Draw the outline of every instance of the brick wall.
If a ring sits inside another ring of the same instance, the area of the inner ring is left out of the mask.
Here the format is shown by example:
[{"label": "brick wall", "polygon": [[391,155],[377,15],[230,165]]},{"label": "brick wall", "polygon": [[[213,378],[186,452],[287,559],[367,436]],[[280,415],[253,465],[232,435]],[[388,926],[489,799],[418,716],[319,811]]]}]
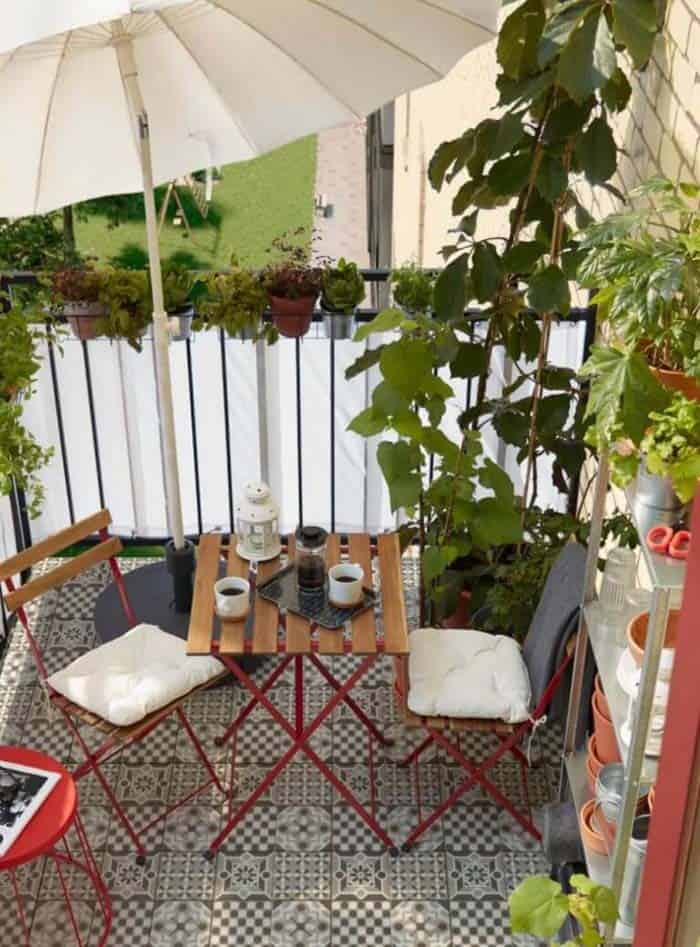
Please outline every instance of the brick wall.
[{"label": "brick wall", "polygon": [[[624,193],[655,173],[661,173],[673,180],[700,181],[700,0],[668,0],[665,30],[657,41],[652,60],[646,70],[632,81],[633,91],[629,109],[617,122],[616,135],[618,142],[628,153],[621,158],[616,184]],[[597,217],[616,208],[615,198],[599,188],[594,195],[589,195],[589,204]]]}]

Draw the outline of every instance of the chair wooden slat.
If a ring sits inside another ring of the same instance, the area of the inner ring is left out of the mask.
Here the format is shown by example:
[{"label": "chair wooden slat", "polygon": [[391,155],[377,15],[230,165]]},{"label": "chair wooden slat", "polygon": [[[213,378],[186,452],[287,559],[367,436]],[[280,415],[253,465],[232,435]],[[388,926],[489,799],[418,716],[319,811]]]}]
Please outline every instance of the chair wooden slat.
[{"label": "chair wooden slat", "polygon": [[[220,649],[223,654],[243,654],[245,649],[245,621],[228,621],[222,620],[219,639]],[[249,572],[249,562],[237,554],[237,536],[231,535],[229,543],[227,561],[227,575],[247,579]]]},{"label": "chair wooden slat", "polygon": [[[277,647],[279,624],[279,610],[277,604],[256,595],[255,604],[255,611],[252,650],[254,654],[276,654]],[[258,581],[262,582],[280,569],[280,559],[278,557],[268,562],[258,564]]]},{"label": "chair wooden slat", "polygon": [[[330,629],[319,627],[319,652],[323,654],[342,654],[344,646],[344,628]],[[340,544],[340,538],[338,534],[334,533],[328,536],[326,562],[329,569],[341,561]]]},{"label": "chair wooden slat", "polygon": [[198,550],[198,559],[195,577],[194,590],[187,642],[187,653],[194,655],[210,654],[214,620],[214,603],[215,599],[214,586],[218,576],[219,560],[219,551],[222,538],[220,534],[203,534],[200,539]]},{"label": "chair wooden slat", "polygon": [[[376,653],[376,634],[374,610],[369,609],[352,620],[351,626],[352,632],[352,649],[354,654],[371,654]],[[356,562],[362,567],[365,576],[364,583],[367,588],[373,588],[372,562],[370,540],[368,534],[349,534],[349,558],[351,562]]]},{"label": "chair wooden slat", "polygon": [[401,557],[398,534],[393,533],[378,535],[378,549],[384,633],[385,652],[389,654],[407,654],[409,650],[408,641],[408,633],[401,572]]},{"label": "chair wooden slat", "polygon": [[103,542],[98,544],[75,557],[68,558],[49,572],[38,576],[16,590],[6,595],[5,600],[8,610],[12,612],[23,605],[53,588],[62,584],[77,575],[119,553],[122,549],[121,541],[115,536]]},{"label": "chair wooden slat", "polygon": [[[291,654],[310,654],[311,633],[309,620],[305,618],[291,613],[287,613],[286,620],[286,651]],[[295,537],[290,535],[288,539],[288,562],[293,562],[295,554]]]},{"label": "chair wooden slat", "polygon": [[108,509],[103,509],[54,534],[9,558],[0,564],[0,581],[17,574],[45,559],[90,536],[111,524],[111,515]]}]

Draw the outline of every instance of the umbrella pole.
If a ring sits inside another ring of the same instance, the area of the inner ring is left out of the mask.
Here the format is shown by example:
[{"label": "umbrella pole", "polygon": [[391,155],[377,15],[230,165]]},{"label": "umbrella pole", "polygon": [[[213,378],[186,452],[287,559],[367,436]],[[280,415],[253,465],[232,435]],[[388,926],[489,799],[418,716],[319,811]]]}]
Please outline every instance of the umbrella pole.
[{"label": "umbrella pole", "polygon": [[169,570],[173,577],[176,611],[189,611],[192,598],[192,577],[194,570],[194,546],[184,536],[169,352],[169,336],[168,319],[164,306],[157,218],[155,205],[151,150],[148,119],[140,88],[131,39],[118,22],[115,27],[115,46],[123,81],[128,94],[130,108],[138,129],[138,143],[143,182],[150,275],[153,301],[153,332],[156,368],[156,375],[163,453],[167,512],[172,539],[166,544],[166,559]]}]

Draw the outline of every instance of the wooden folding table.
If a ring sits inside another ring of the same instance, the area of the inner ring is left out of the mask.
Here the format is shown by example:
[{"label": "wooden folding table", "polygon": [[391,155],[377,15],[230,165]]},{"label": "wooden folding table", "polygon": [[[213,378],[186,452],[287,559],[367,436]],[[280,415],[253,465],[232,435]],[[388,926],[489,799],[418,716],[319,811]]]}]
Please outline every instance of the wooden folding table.
[{"label": "wooden folding table", "polygon": [[[292,741],[285,753],[277,760],[255,790],[229,817],[229,821],[205,853],[212,858],[227,837],[299,752],[303,752],[394,854],[395,845],[375,817],[373,740],[389,743],[350,695],[353,688],[381,655],[396,657],[408,654],[408,635],[401,574],[400,548],[397,534],[380,534],[375,547],[367,534],[350,534],[343,546],[337,533],[329,536],[326,558],[329,567],[341,561],[341,555],[362,565],[367,587],[373,583],[372,560],[377,558],[383,634],[377,630],[373,609],[359,613],[345,629],[329,630],[295,614],[282,612],[274,603],[255,594],[255,575],[251,574],[250,563],[237,554],[236,535],[206,534],[200,538],[193,602],[186,652],[192,655],[215,654],[250,692],[251,698],[218,742],[234,741],[233,756],[237,731],[256,705],[261,704]],[[314,733],[340,703],[345,702],[368,730],[368,759],[371,787],[371,811],[366,808],[309,744]],[[252,615],[247,622],[216,619],[214,587],[224,556],[228,575],[252,578]],[[309,722],[304,721],[304,660],[311,664],[332,688],[332,693],[324,708]],[[295,714],[291,722],[272,704],[267,694],[291,662],[294,666]],[[259,687],[243,668],[239,659],[248,654],[279,657],[274,670]],[[358,664],[348,679],[341,684],[321,657],[341,654],[357,655]],[[283,566],[279,558],[257,566],[257,578],[264,581]],[[290,537],[287,552],[290,562],[294,557],[294,539]],[[235,792],[232,777],[230,792]]]}]

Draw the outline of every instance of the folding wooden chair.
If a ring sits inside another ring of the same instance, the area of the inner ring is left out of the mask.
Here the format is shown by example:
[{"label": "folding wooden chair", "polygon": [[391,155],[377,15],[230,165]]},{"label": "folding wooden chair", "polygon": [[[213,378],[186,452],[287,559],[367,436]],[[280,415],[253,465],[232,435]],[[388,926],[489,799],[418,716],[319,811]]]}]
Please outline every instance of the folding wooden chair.
[{"label": "folding wooden chair", "polygon": [[[215,770],[184,712],[183,703],[195,692],[213,684],[229,672],[222,668],[221,675],[195,688],[176,700],[128,727],[118,727],[72,702],[52,688],[47,681],[48,675],[40,645],[31,628],[25,605],[47,592],[102,562],[108,561],[130,628],[137,624],[116,557],[122,549],[120,539],[108,536],[107,528],[111,522],[109,510],[102,510],[0,563],[0,586],[5,586],[4,598],[8,611],[16,614],[23,628],[43,686],[52,705],[58,710],[81,749],[85,759],[72,773],[77,781],[92,772],[101,784],[111,804],[135,846],[140,864],[145,861],[145,850],[140,837],[118,800],[101,767],[131,745],[140,742],[171,715],[175,715],[194,747],[209,776],[208,780],[141,828],[141,834],[213,784],[223,793],[223,788]],[[66,559],[50,571],[39,575],[16,589],[13,582],[13,576],[98,532],[101,542],[75,557]],[[84,724],[102,733],[105,737],[96,749],[91,751],[80,729]]]},{"label": "folding wooden chair", "polygon": [[[559,556],[551,570],[523,649],[523,656],[530,676],[535,706],[528,719],[518,723],[508,723],[503,720],[447,717],[424,717],[411,712],[408,706],[409,680],[408,658],[398,658],[395,663],[396,670],[395,687],[406,727],[423,729],[427,736],[399,765],[404,766],[415,765],[416,783],[419,808],[419,822],[401,847],[406,851],[467,792],[477,784],[516,820],[531,835],[541,842],[541,834],[532,820],[528,791],[529,752],[523,752],[522,745],[546,719],[546,714],[573,656],[578,610],[582,597],[585,567],[585,552],[581,546],[570,542]],[[420,783],[419,758],[427,748],[434,744],[443,749],[467,774],[440,805],[423,818],[420,803]],[[522,783],[528,810],[524,814],[486,775],[507,753],[520,763]],[[465,756],[460,747],[460,735],[472,732],[490,733],[496,738],[497,747],[479,764]],[[562,653],[562,645],[566,645],[557,666],[553,655]],[[543,679],[543,669],[548,665],[553,670]]]}]

